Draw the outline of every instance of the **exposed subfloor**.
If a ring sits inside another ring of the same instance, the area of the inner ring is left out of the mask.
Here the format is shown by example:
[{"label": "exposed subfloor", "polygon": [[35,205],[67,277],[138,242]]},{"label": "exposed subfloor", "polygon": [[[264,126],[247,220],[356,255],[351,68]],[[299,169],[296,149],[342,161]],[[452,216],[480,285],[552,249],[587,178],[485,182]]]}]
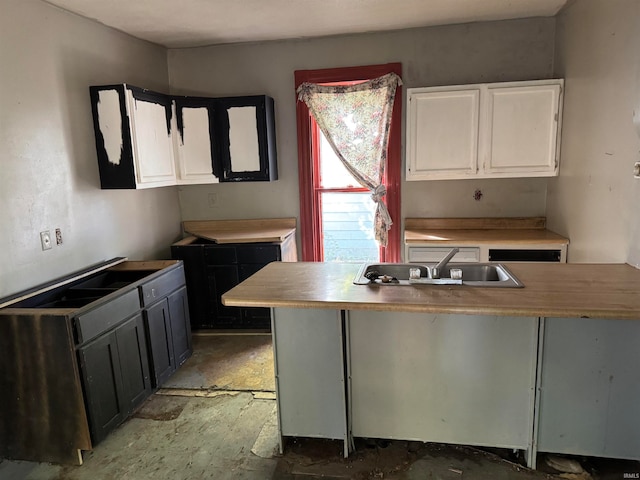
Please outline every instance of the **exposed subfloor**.
[{"label": "exposed subfloor", "polygon": [[[612,479],[633,478],[640,470],[639,462],[611,462],[580,459],[589,473],[556,476],[546,473],[543,461],[539,471],[531,471],[511,459],[505,458],[505,452],[490,452],[469,447],[401,441],[357,440],[355,452],[347,459],[342,458],[342,442],[332,440],[288,439],[284,455],[278,455],[277,421],[274,394],[268,387],[255,390],[241,388],[253,385],[268,386],[268,379],[257,383],[250,377],[273,374],[268,354],[265,350],[265,337],[238,337],[194,336],[195,354],[170,381],[171,389],[164,389],[151,396],[134,415],[92,451],[84,453],[84,465],[80,467],[59,466],[44,463],[0,461],[0,480],[80,480],[121,479],[125,480],[240,479],[388,479],[409,480],[426,479],[531,480],[549,478],[584,479]],[[226,362],[220,362],[220,355],[202,355],[217,348],[226,355]],[[206,358],[228,366],[220,368],[209,364]]]}]

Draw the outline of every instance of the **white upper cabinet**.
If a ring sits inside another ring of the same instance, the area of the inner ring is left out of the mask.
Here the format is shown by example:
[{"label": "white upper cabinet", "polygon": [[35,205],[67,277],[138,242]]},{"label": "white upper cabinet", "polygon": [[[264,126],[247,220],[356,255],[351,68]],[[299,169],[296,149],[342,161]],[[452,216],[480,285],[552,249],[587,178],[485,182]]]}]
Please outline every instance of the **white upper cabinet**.
[{"label": "white upper cabinet", "polygon": [[558,175],[560,130],[562,109],[563,79],[408,89],[407,128],[407,180],[553,176]]}]

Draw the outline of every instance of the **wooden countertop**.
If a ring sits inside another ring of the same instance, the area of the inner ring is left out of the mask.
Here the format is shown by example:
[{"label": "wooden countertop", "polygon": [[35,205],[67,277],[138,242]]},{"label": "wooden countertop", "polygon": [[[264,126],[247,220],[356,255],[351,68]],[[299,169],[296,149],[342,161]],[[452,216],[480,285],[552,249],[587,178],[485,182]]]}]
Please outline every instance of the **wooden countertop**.
[{"label": "wooden countertop", "polygon": [[419,244],[444,245],[455,244],[456,246],[489,244],[516,245],[533,244],[542,245],[546,244],[565,245],[569,243],[568,239],[546,229],[544,217],[533,217],[529,218],[431,218],[427,219],[413,218],[405,218],[405,230],[404,239],[406,244]]},{"label": "wooden countertop", "polygon": [[231,243],[283,242],[289,236],[295,233],[296,223],[296,218],[279,218],[275,219],[222,220],[196,221],[183,221],[183,228],[186,233],[213,241],[220,244]]},{"label": "wooden countertop", "polygon": [[564,245],[569,243],[568,239],[546,229],[538,230],[534,229],[530,230],[474,230],[470,229],[460,230],[450,230],[405,230],[405,243],[410,244],[423,244],[444,245],[455,244],[456,246],[489,244],[494,245],[518,245],[533,244],[537,245],[544,244]]},{"label": "wooden countertop", "polygon": [[625,264],[594,264],[516,263],[504,264],[525,284],[524,288],[489,288],[449,285],[388,286],[352,284],[360,265],[341,263],[289,263],[273,262],[222,296],[223,303],[228,306],[319,308],[353,310],[370,310],[512,316],[584,317],[640,320],[640,270]]}]

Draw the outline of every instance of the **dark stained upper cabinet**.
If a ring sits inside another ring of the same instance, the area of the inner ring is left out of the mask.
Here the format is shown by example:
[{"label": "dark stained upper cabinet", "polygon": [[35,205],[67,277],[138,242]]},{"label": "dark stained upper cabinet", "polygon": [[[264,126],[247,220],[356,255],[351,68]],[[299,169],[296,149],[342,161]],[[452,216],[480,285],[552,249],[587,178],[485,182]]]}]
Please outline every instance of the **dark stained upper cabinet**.
[{"label": "dark stained upper cabinet", "polygon": [[216,121],[220,143],[221,181],[229,182],[236,181],[272,181],[278,179],[275,133],[274,99],[267,96],[245,96],[221,98],[217,99]]},{"label": "dark stained upper cabinet", "polygon": [[182,184],[201,184],[240,181],[269,181],[277,179],[277,160],[275,140],[274,100],[269,96],[255,96],[219,98],[170,96],[125,84],[90,87],[94,127],[101,184],[102,189],[128,189],[158,187]]}]

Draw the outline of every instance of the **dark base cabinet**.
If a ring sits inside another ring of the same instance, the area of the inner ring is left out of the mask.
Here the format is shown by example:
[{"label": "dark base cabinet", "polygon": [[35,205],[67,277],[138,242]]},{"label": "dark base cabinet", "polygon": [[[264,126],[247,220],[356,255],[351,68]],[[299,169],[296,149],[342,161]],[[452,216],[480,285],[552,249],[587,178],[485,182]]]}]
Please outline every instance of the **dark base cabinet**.
[{"label": "dark base cabinet", "polygon": [[89,414],[91,436],[94,443],[102,441],[112,429],[118,425],[144,401],[151,392],[151,385],[149,377],[149,366],[142,315],[137,314],[110,333],[103,335],[79,349],[79,357]]},{"label": "dark base cabinet", "polygon": [[192,349],[190,326],[186,288],[182,287],[165,298],[145,309],[145,316],[152,361],[152,379],[153,387],[156,388],[163,384],[191,355]]},{"label": "dark base cabinet", "polygon": [[270,310],[266,308],[225,307],[220,300],[223,294],[271,262],[280,261],[287,257],[282,253],[292,244],[295,249],[295,238],[291,235],[283,243],[217,244],[209,240],[192,237],[193,241],[187,243],[183,241],[171,246],[172,258],[183,260],[185,267],[186,282],[189,293],[189,307],[192,329],[270,329]]},{"label": "dark base cabinet", "polygon": [[0,333],[0,458],[69,464],[82,464],[81,450],[90,450],[122,422],[192,354],[190,321],[183,263],[175,260],[136,262],[118,258],[0,300]]}]

